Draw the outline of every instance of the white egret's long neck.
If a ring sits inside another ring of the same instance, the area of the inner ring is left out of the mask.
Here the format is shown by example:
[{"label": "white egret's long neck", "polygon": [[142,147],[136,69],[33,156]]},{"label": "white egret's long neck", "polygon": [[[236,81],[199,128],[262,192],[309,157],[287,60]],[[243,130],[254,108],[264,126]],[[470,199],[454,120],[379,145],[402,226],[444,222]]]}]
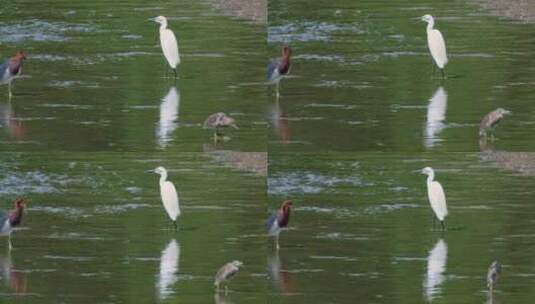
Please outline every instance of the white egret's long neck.
[{"label": "white egret's long neck", "polygon": [[433,182],[434,178],[434,172],[430,172],[427,179],[427,183],[429,184]]},{"label": "white egret's long neck", "polygon": [[159,182],[161,186],[162,185],[165,183],[165,182],[167,178],[167,172],[163,172],[162,174],[161,172],[160,180]]},{"label": "white egret's long neck", "polygon": [[429,31],[433,30],[434,26],[434,20],[432,19],[428,22],[427,27],[427,31]]},{"label": "white egret's long neck", "polygon": [[162,21],[160,27],[160,31],[165,30],[167,27],[167,20],[163,20],[165,21]]}]

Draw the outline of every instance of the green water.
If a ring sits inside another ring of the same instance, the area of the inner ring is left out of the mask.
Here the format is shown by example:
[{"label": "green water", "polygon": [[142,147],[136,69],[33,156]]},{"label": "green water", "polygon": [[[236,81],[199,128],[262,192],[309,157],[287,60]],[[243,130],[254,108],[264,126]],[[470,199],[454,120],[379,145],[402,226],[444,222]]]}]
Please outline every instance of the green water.
[{"label": "green water", "polygon": [[[9,58],[17,49],[24,49],[27,55],[22,78],[15,82],[13,99],[7,100],[7,86],[0,87],[0,177],[1,209],[9,209],[15,197],[26,197],[28,207],[21,228],[13,234],[14,250],[8,255],[4,237],[0,245],[0,303],[211,303],[215,301],[265,302],[265,240],[262,222],[266,215],[266,178],[240,162],[249,159],[247,152],[266,152],[266,138],[264,69],[266,26],[228,16],[214,8],[210,2],[192,1],[169,2],[123,1],[21,1],[5,3],[0,10],[0,56]],[[165,77],[166,65],[159,46],[158,25],[146,19],[165,14],[178,39],[182,58],[177,81]],[[146,171],[164,165],[178,190],[182,212],[177,233],[173,232],[160,202],[158,176]],[[242,260],[248,267],[233,283],[236,293],[214,300],[213,276],[221,265],[235,259]],[[241,129],[225,133],[229,140],[214,145],[211,131],[201,128],[207,115],[223,110],[235,118]]]},{"label": "green water", "polygon": [[[269,54],[278,54],[279,45],[287,42],[293,49],[293,64],[290,78],[283,81],[280,100],[276,104],[275,97],[271,96],[272,123],[274,127],[270,133],[270,151],[302,151],[325,150],[350,151],[479,151],[478,126],[483,116],[499,106],[513,111],[496,130],[496,148],[512,151],[534,151],[534,139],[533,68],[529,63],[533,55],[532,40],[535,30],[533,26],[491,16],[476,5],[462,1],[351,1],[345,0],[323,1],[284,1],[274,0],[269,2]],[[432,67],[426,40],[425,24],[418,19],[427,12],[437,17],[435,25],[445,36],[450,61],[446,68],[447,80],[432,79]],[[443,92],[435,103],[434,111],[429,110],[430,101],[441,88]]]},{"label": "green water", "polygon": [[[281,249],[275,269],[279,275],[272,288],[277,303],[484,303],[489,300],[486,291],[487,268],[495,258],[503,264],[503,275],[491,303],[529,303],[532,297],[535,271],[532,255],[535,207],[531,203],[535,197],[532,185],[535,178],[510,169],[507,164],[521,168],[527,165],[521,161],[527,156],[516,153],[497,155],[470,153],[431,154],[427,153],[303,153],[297,159],[293,153],[272,153],[270,157],[269,194],[272,207],[291,196],[295,208],[290,229],[281,236]],[[447,232],[441,233],[438,223],[433,229],[432,215],[427,198],[425,176],[415,171],[426,166],[433,166],[436,170],[436,178],[444,187],[448,203]]]}]

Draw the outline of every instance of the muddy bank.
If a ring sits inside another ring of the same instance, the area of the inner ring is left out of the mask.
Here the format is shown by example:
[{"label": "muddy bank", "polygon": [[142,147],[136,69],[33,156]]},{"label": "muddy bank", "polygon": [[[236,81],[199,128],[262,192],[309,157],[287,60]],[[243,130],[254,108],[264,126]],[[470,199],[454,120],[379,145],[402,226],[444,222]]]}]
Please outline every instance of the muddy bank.
[{"label": "muddy bank", "polygon": [[493,163],[503,169],[525,175],[535,176],[535,153],[531,152],[516,152],[494,151],[487,151],[481,153],[481,159]]},{"label": "muddy bank", "polygon": [[256,23],[267,23],[267,0],[212,0],[212,2],[216,8],[220,10],[226,14],[250,20]]},{"label": "muddy bank", "polygon": [[528,23],[535,23],[535,1],[531,0],[471,0],[469,1],[477,3],[498,16],[504,17]]}]

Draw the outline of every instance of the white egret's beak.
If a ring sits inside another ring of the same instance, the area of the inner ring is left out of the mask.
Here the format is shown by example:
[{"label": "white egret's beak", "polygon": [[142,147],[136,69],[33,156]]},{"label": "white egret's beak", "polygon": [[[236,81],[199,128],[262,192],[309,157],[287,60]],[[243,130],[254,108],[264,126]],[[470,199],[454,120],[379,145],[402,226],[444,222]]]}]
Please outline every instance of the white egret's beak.
[{"label": "white egret's beak", "polygon": [[427,22],[427,20],[425,16],[421,16],[423,17],[420,17],[420,20],[424,22]]},{"label": "white egret's beak", "polygon": [[148,21],[156,22],[156,17],[152,17],[154,18],[148,18],[147,21]]},{"label": "white egret's beak", "polygon": [[506,110],[505,109],[504,114],[508,114],[508,115],[512,114],[512,111]]},{"label": "white egret's beak", "polygon": [[150,170],[143,171],[146,173],[155,173],[155,170],[154,169],[150,169]]}]

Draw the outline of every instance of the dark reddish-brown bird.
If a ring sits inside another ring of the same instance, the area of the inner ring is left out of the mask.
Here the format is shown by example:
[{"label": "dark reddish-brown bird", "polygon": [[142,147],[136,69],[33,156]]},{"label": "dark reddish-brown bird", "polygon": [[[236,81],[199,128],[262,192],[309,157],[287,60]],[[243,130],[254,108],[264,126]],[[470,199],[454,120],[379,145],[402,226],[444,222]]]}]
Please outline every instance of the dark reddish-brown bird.
[{"label": "dark reddish-brown bird", "polygon": [[15,227],[20,225],[22,221],[23,214],[25,206],[24,200],[20,198],[17,198],[14,204],[14,209],[8,212],[4,212],[0,211],[0,236],[8,236],[8,242],[9,248],[11,251],[12,247],[11,238],[11,234],[14,228]]},{"label": "dark reddish-brown bird", "polygon": [[480,123],[480,128],[479,132],[480,136],[485,136],[488,131],[492,131],[498,123],[502,120],[505,115],[511,114],[511,112],[502,108],[499,108],[489,113],[484,117]]},{"label": "dark reddish-brown bird", "polygon": [[272,84],[276,84],[276,96],[279,97],[279,85],[280,81],[284,76],[289,74],[290,70],[290,62],[291,50],[289,46],[285,45],[282,48],[282,56],[278,58],[274,59],[270,61],[267,67],[267,80]]},{"label": "dark reddish-brown bird", "polygon": [[222,128],[231,127],[237,129],[239,129],[234,119],[222,112],[218,112],[210,115],[204,122],[203,127],[206,128],[214,129],[214,141],[218,142],[216,141],[224,135],[221,131]]},{"label": "dark reddish-brown bird", "polygon": [[9,99],[12,95],[11,88],[11,84],[14,79],[21,74],[23,61],[27,58],[26,57],[23,51],[18,51],[15,56],[8,59],[0,66],[0,84],[8,84],[8,89]]},{"label": "dark reddish-brown bird", "polygon": [[289,222],[290,216],[291,208],[293,204],[291,200],[285,200],[282,204],[278,211],[270,216],[267,222],[268,235],[275,237],[276,244],[276,248],[279,249],[279,235],[282,230],[287,227]]}]

